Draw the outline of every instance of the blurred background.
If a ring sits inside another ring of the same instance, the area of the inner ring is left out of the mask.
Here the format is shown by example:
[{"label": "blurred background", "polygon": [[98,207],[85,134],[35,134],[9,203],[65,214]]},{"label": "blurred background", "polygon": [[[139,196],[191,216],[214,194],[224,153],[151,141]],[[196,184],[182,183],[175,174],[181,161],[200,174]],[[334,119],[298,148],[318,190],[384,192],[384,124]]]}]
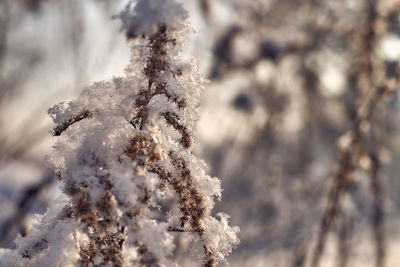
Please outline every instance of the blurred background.
[{"label": "blurred background", "polygon": [[[400,1],[394,0],[303,0],[182,0],[190,15],[190,20],[196,32],[185,47],[184,55],[198,57],[200,72],[212,82],[203,94],[196,147],[196,153],[206,161],[211,175],[219,177],[222,181],[223,197],[214,212],[223,211],[231,215],[231,224],[239,226],[241,243],[228,259],[230,266],[290,267],[345,266],[369,267],[400,266],[400,163],[400,109],[398,83],[400,68]],[[46,110],[58,102],[72,100],[85,87],[95,82],[122,75],[129,59],[129,47],[118,20],[111,18],[126,6],[126,0],[0,0],[0,247],[14,247],[13,240],[17,234],[28,235],[31,221],[35,213],[43,213],[60,194],[57,180],[47,167],[46,158],[55,140],[49,132],[53,127]],[[185,252],[185,242],[179,239],[175,256],[182,266],[197,266]]]}]

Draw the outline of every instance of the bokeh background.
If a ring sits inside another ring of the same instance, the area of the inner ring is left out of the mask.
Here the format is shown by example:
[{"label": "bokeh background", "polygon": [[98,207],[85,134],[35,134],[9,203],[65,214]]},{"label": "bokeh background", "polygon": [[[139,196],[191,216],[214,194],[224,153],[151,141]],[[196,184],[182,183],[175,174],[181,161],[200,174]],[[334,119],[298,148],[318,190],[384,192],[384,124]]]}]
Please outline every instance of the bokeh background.
[{"label": "bokeh background", "polygon": [[[214,212],[223,211],[231,215],[231,224],[239,226],[241,243],[229,258],[229,266],[292,267],[312,266],[312,259],[321,253],[319,266],[348,266],[367,267],[400,266],[400,178],[400,108],[398,86],[400,51],[400,0],[302,0],[187,0],[182,2],[188,11],[194,32],[184,49],[184,57],[197,57],[201,73],[211,81],[203,96],[197,131],[196,153],[207,162],[210,173],[222,180],[223,195]],[[0,0],[0,247],[14,247],[13,240],[17,234],[27,235],[34,214],[43,213],[60,194],[57,180],[47,167],[46,158],[55,140],[50,133],[53,126],[47,115],[47,109],[57,103],[73,99],[85,87],[95,82],[122,75],[129,59],[129,47],[118,20],[113,18],[127,3],[121,0]],[[178,239],[175,258],[184,266],[199,266],[187,252],[186,242]],[[318,242],[325,244],[323,252],[316,249]],[[341,174],[349,162],[351,171]],[[329,211],[333,204],[335,212],[330,218]],[[339,179],[344,179],[346,185],[338,186]],[[335,202],[334,194],[339,191],[340,198]]]}]

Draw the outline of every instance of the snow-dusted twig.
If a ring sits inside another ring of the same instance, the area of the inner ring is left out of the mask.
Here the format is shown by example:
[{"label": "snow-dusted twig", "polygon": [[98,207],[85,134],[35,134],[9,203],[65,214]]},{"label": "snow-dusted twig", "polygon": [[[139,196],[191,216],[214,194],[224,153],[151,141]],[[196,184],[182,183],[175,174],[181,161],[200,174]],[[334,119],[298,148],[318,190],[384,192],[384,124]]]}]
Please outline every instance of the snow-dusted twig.
[{"label": "snow-dusted twig", "polygon": [[[193,127],[198,116],[199,98],[206,82],[197,72],[195,62],[184,62],[180,60],[180,46],[190,28],[186,21],[187,14],[181,5],[172,0],[139,0],[128,5],[125,11],[120,14],[125,32],[132,45],[131,61],[126,70],[126,77],[96,83],[83,91],[78,99],[69,103],[62,103],[50,109],[49,113],[56,124],[53,134],[58,137],[53,154],[48,157],[63,185],[64,199],[49,209],[32,228],[31,234],[26,237],[17,239],[17,250],[0,252],[5,262],[38,266],[101,266],[111,264],[115,266],[172,266],[171,256],[174,246],[171,229],[180,229],[182,233],[203,248],[202,262],[206,266],[214,266],[219,262],[224,261],[226,256],[238,242],[237,236],[238,228],[228,226],[228,216],[221,213],[215,219],[211,214],[215,198],[221,198],[220,180],[206,175],[204,163],[193,154],[191,148],[194,141]],[[178,209],[168,210],[168,218],[163,221],[156,219],[160,204],[167,198],[176,199]]]}]

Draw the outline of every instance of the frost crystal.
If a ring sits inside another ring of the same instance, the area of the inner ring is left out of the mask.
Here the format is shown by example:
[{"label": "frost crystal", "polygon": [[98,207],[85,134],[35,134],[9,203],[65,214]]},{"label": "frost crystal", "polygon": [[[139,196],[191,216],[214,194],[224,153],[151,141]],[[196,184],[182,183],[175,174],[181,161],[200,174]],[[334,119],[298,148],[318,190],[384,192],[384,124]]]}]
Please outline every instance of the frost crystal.
[{"label": "frost crystal", "polygon": [[168,25],[169,29],[174,30],[178,30],[185,24],[185,20],[188,16],[186,11],[181,4],[174,2],[176,1],[160,0],[148,0],[146,1],[139,1],[135,3],[131,1],[125,11],[120,14],[120,17],[124,24],[124,30],[129,37],[134,37],[141,34],[154,34],[158,29],[159,25]]},{"label": "frost crystal", "polygon": [[[182,7],[173,0],[141,0],[135,4],[131,3],[121,15],[127,35],[132,43],[132,55],[125,77],[106,82],[99,82],[84,90],[76,101],[57,105],[48,111],[57,125],[52,134],[58,137],[53,154],[49,157],[58,177],[63,183],[63,192],[68,197],[67,201],[55,206],[39,219],[29,236],[17,239],[18,251],[0,251],[7,264],[26,264],[34,266],[85,266],[92,265],[139,266],[171,266],[170,258],[174,247],[172,231],[187,236],[204,248],[203,262],[204,266],[214,266],[226,256],[238,242],[236,235],[239,229],[228,227],[228,215],[218,214],[219,220],[211,216],[215,198],[221,198],[220,180],[207,175],[204,170],[204,163],[192,154],[194,124],[198,116],[199,97],[206,81],[198,74],[194,63],[187,63],[179,61],[179,46],[188,27],[185,21],[187,14]],[[163,202],[169,198],[174,199],[177,207],[167,210]]]}]

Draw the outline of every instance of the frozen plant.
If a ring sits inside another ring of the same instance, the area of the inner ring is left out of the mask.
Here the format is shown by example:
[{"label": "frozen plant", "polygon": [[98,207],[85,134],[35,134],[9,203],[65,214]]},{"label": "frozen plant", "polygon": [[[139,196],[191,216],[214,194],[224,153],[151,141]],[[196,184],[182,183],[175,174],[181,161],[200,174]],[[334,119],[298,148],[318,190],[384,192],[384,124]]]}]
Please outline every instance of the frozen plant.
[{"label": "frozen plant", "polygon": [[[84,90],[76,101],[58,104],[48,111],[56,125],[52,134],[57,137],[54,152],[48,157],[63,185],[64,199],[51,207],[43,216],[39,216],[28,236],[16,238],[17,250],[0,250],[0,257],[4,264],[23,266],[175,266],[171,259],[174,245],[172,232],[178,232],[201,247],[203,266],[214,266],[224,260],[238,242],[237,236],[238,228],[228,226],[228,215],[219,213],[215,219],[211,214],[215,198],[221,198],[220,180],[205,174],[205,164],[192,153],[194,135],[193,131],[198,115],[199,98],[206,82],[197,72],[195,62],[181,62],[179,48],[190,28],[186,21],[187,13],[175,0],[141,0],[130,3],[120,17],[123,22],[123,28],[132,44],[131,60],[127,68],[125,77],[99,82]],[[175,200],[177,206],[166,211],[166,200]]]}]

